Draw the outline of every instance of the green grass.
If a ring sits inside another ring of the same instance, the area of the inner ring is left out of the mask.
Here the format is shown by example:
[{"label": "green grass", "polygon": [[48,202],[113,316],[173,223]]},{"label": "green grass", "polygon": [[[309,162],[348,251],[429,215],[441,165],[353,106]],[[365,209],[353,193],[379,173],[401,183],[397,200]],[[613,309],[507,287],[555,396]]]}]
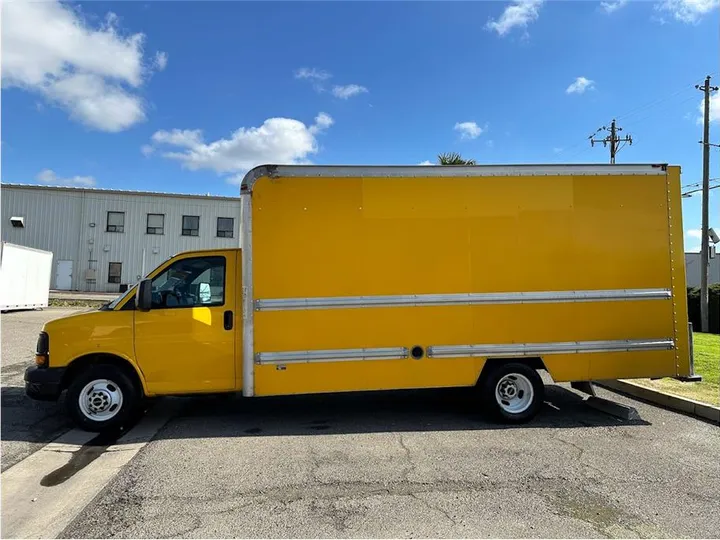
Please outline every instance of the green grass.
[{"label": "green grass", "polygon": [[703,377],[703,381],[699,383],[685,383],[669,378],[657,380],[640,379],[634,382],[659,390],[717,406],[720,406],[720,335],[699,333],[694,333],[693,344],[694,352],[695,372]]},{"label": "green grass", "polygon": [[60,299],[51,298],[49,301],[49,307],[77,307],[98,308],[108,302],[105,300],[101,301],[93,300],[84,300],[64,299]]}]

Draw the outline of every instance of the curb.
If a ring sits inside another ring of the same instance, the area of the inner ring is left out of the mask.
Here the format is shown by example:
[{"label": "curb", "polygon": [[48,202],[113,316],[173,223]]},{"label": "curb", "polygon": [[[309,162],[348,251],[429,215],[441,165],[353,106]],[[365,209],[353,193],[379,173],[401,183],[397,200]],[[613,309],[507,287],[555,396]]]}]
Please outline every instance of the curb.
[{"label": "curb", "polygon": [[657,404],[670,409],[695,416],[715,423],[720,425],[720,407],[717,407],[689,399],[651,389],[632,382],[617,380],[604,380],[602,381],[594,381],[594,384],[611,390]]}]

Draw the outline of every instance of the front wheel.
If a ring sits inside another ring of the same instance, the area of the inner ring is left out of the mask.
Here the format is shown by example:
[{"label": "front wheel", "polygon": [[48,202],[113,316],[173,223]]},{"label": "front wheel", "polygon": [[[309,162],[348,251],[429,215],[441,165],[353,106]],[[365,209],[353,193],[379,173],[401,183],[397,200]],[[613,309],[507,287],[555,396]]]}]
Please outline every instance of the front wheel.
[{"label": "front wheel", "polygon": [[96,432],[120,428],[127,425],[133,418],[134,414],[138,411],[140,403],[140,392],[126,374],[114,365],[104,364],[90,366],[76,377],[69,386],[66,398],[66,406],[69,414],[78,426],[88,431]]},{"label": "front wheel", "polygon": [[492,370],[484,376],[480,386],[482,397],[486,410],[494,419],[510,423],[523,423],[532,419],[539,411],[542,405],[544,397],[544,384],[536,370],[522,363],[507,363],[486,367]]}]

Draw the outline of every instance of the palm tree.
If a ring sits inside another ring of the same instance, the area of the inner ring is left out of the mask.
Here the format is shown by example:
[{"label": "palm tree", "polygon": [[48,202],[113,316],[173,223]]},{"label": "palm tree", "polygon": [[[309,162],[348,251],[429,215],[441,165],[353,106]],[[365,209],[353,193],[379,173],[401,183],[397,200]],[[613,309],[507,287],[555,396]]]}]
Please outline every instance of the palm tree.
[{"label": "palm tree", "polygon": [[464,159],[459,153],[455,152],[451,152],[447,153],[443,153],[438,155],[438,165],[477,165],[476,161],[473,159]]}]

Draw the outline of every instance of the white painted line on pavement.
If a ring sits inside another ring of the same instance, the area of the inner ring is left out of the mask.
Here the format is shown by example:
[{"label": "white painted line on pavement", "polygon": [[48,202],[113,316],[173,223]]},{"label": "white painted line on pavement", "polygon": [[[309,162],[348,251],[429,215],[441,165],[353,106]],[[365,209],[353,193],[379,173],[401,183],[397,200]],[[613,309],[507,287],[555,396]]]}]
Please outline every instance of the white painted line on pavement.
[{"label": "white painted line on pavement", "polygon": [[2,496],[2,538],[56,538],[65,528],[139,451],[144,447],[169,419],[177,407],[177,402],[170,400],[162,400],[137,425],[116,441],[107,446],[82,446],[96,438],[98,434],[75,430],[68,432],[4,472],[0,476]]}]

